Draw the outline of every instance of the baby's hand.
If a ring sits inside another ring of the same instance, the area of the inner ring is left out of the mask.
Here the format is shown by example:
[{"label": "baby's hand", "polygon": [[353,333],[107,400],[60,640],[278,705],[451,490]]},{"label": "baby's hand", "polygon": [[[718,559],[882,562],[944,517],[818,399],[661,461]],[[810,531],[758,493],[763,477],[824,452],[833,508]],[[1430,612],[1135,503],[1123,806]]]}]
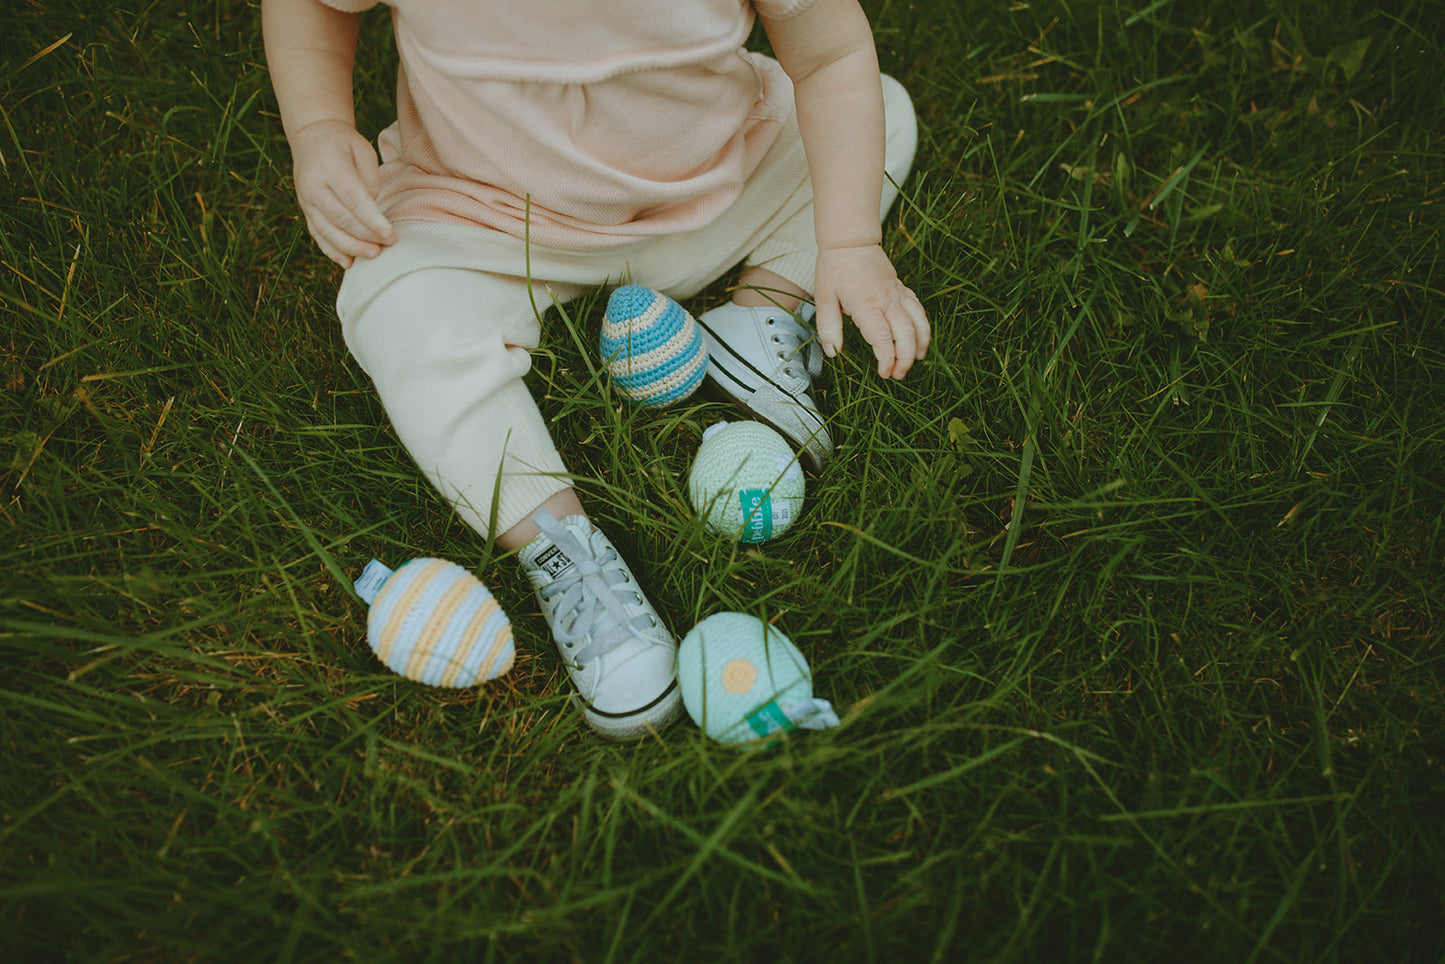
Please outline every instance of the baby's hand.
[{"label": "baby's hand", "polygon": [[815,286],[816,321],[820,342],[826,355],[831,358],[841,349],[843,340],[842,316],[848,314],[876,355],[880,377],[902,379],[915,361],[924,358],[930,341],[931,331],[923,306],[915,293],[900,281],[892,264],[879,244],[852,247],[821,248],[818,255]]},{"label": "baby's hand", "polygon": [[311,124],[290,135],[296,190],[309,232],[329,258],[348,269],[356,257],[374,257],[397,239],[376,201],[380,183],[378,161],[372,146],[348,123],[330,120]]}]

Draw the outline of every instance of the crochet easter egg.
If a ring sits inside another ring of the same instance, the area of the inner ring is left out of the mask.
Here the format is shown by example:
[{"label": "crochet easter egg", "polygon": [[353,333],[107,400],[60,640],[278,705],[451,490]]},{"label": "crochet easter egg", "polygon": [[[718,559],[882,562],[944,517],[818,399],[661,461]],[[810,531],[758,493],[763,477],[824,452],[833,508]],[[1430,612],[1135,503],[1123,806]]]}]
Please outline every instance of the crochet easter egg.
[{"label": "crochet easter egg", "polygon": [[422,684],[444,687],[465,687],[503,675],[512,667],[515,652],[510,621],[486,587],[462,566],[436,558],[423,558],[411,560],[394,571],[373,559],[354,585],[359,596],[370,605],[367,622],[369,644],[380,660],[396,673]]},{"label": "crochet easter egg", "polygon": [[694,319],[672,299],[648,288],[636,284],[619,287],[610,295],[601,330],[599,348],[612,383],[620,393],[634,403],[647,407],[662,407],[687,398],[699,387],[705,375],[708,357],[701,330]]},{"label": "crochet easter egg", "polygon": [[802,512],[805,482],[797,457],[782,435],[759,422],[743,421],[710,425],[704,435],[689,476],[689,496],[695,510],[703,516],[709,527],[720,534],[733,536],[746,543],[760,543],[783,534]]},{"label": "crochet easter egg", "polygon": [[781,631],[756,617],[738,612],[722,612],[702,620],[685,636],[678,649],[678,680],[686,712],[709,737],[725,745],[752,748],[768,745],[770,737],[799,728],[816,729],[839,725],[829,702],[813,698],[811,671],[800,651]]}]

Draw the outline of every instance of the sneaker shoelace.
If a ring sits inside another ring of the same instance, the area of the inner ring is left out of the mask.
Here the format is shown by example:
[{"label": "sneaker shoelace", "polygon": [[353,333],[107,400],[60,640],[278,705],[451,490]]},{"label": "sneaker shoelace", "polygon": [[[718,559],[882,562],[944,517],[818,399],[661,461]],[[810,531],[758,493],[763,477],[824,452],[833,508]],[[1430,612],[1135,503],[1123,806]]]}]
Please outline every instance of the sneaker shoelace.
[{"label": "sneaker shoelace", "polygon": [[637,606],[645,601],[634,586],[630,572],[610,546],[603,559],[596,558],[591,545],[577,537],[559,521],[540,512],[533,520],[540,531],[572,561],[572,567],[539,592],[544,602],[559,599],[553,618],[553,633],[569,652],[590,635],[590,642],[572,655],[578,665],[583,665],[633,639],[649,642],[644,633],[655,626],[655,620],[645,612],[631,617],[626,600],[629,596]]},{"label": "sneaker shoelace", "polygon": [[823,355],[820,343],[814,331],[791,314],[776,313],[767,315],[764,322],[768,329],[768,337],[774,348],[779,363],[776,368],[787,378],[794,379],[801,377],[794,367],[795,362],[801,362],[809,376],[818,377],[822,371]]}]

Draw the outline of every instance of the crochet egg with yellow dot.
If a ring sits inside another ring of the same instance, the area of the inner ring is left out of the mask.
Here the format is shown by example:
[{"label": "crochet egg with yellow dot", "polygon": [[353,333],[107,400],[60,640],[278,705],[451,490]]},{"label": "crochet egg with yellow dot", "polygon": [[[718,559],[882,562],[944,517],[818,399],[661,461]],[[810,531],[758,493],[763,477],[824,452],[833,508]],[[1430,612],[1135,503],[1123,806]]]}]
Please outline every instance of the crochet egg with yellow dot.
[{"label": "crochet egg with yellow dot", "polygon": [[678,678],[684,705],[690,717],[709,737],[725,745],[749,748],[766,745],[769,737],[794,729],[794,707],[812,703],[812,681],[809,667],[799,650],[781,631],[758,618],[741,612],[716,613],[696,625],[678,645]]}]

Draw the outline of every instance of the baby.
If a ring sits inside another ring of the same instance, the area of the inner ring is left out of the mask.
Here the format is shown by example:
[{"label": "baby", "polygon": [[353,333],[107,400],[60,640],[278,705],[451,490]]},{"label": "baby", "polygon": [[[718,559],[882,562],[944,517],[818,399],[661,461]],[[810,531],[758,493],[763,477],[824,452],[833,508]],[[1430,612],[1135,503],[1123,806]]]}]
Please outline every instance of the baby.
[{"label": "baby", "polygon": [[[817,470],[832,453],[831,437],[811,395],[812,379],[841,348],[846,316],[871,348],[881,377],[902,379],[930,344],[926,314],[881,247],[881,223],[912,163],[917,134],[912,107],[900,84],[880,76],[870,25],[854,0],[389,0],[399,56],[398,120],[378,138],[379,155],[354,127],[352,74],[360,13],[379,0],[262,0],[265,46],[308,230],[326,255],[346,269],[336,305],[348,347],[371,377],[402,442],[425,474],[473,529],[518,555],[567,666],[587,723],[606,738],[633,739],[676,718],[681,704],[675,673],[675,642],[607,537],[592,526],[523,380],[540,337],[539,306],[628,278],[684,300],[741,263],[744,267],[732,301],[702,314],[711,382],[756,418],[775,426]],[[743,50],[756,17],[761,20],[777,60]]]}]

